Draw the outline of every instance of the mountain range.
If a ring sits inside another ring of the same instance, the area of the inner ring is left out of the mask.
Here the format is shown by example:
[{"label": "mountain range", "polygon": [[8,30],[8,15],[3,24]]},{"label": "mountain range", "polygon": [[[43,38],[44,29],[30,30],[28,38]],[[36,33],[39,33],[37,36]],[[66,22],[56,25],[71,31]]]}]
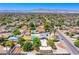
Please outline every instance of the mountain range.
[{"label": "mountain range", "polygon": [[58,10],[46,9],[34,9],[32,10],[0,10],[0,13],[79,13],[79,10]]}]

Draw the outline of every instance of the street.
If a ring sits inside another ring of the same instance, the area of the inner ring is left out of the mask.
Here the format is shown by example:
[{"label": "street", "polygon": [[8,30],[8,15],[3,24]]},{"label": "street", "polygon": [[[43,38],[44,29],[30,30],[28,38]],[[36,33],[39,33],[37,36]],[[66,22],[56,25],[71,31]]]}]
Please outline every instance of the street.
[{"label": "street", "polygon": [[72,44],[71,45],[71,41],[70,43],[66,37],[64,37],[64,35],[60,32],[58,31],[56,32],[61,39],[61,40],[65,41],[64,42],[67,46],[71,52],[71,54],[78,55],[79,55],[79,52],[76,47]]}]

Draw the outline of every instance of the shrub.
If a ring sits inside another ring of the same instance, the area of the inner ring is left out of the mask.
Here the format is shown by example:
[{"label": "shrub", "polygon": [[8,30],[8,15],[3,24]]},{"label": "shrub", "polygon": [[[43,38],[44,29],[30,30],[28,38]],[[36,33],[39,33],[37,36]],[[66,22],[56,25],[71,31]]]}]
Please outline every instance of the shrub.
[{"label": "shrub", "polygon": [[69,35],[70,37],[74,36],[75,33],[74,32],[70,32]]},{"label": "shrub", "polygon": [[63,28],[61,27],[58,29],[63,30]]},{"label": "shrub", "polygon": [[37,29],[34,27],[29,28],[32,30],[33,30]]},{"label": "shrub", "polygon": [[79,48],[79,40],[76,40],[74,43],[75,46]]},{"label": "shrub", "polygon": [[49,39],[48,41],[48,45],[52,47],[53,49],[57,49],[55,45],[53,40]]},{"label": "shrub", "polygon": [[23,51],[32,51],[33,49],[33,45],[30,41],[26,41],[22,47],[23,49]]},{"label": "shrub", "polygon": [[52,37],[54,38],[52,40],[55,42],[59,41],[58,38],[58,36],[56,35]]},{"label": "shrub", "polygon": [[7,40],[7,38],[1,37],[0,38],[0,42],[8,41]]},{"label": "shrub", "polygon": [[12,47],[14,42],[10,40],[8,41],[6,41],[5,46]]},{"label": "shrub", "polygon": [[21,37],[19,38],[17,43],[21,45],[22,47],[24,44],[25,40]]},{"label": "shrub", "polygon": [[79,37],[77,37],[77,40],[79,40]]},{"label": "shrub", "polygon": [[69,35],[69,32],[65,32],[66,35]]},{"label": "shrub", "polygon": [[45,39],[48,40],[48,38]]},{"label": "shrub", "polygon": [[75,33],[73,32],[65,32],[65,34],[71,37],[74,36]]}]

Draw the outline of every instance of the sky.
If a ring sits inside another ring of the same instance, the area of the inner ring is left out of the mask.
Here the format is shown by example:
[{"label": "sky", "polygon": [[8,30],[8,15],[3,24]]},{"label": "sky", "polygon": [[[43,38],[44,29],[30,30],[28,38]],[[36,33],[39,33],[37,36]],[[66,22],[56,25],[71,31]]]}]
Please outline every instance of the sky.
[{"label": "sky", "polygon": [[79,10],[79,3],[0,3],[0,10],[25,10],[38,9],[51,9],[64,10]]}]

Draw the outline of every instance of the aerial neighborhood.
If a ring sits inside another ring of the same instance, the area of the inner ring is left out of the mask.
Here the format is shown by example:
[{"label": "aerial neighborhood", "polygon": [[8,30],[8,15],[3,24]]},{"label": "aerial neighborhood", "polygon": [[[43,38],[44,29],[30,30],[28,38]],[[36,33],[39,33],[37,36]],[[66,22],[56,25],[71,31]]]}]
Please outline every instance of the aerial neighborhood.
[{"label": "aerial neighborhood", "polygon": [[4,13],[0,15],[0,54],[13,55],[72,55],[77,54],[75,55],[79,54],[79,15],[77,14],[60,14],[44,13],[26,13],[28,14],[20,13]]}]

